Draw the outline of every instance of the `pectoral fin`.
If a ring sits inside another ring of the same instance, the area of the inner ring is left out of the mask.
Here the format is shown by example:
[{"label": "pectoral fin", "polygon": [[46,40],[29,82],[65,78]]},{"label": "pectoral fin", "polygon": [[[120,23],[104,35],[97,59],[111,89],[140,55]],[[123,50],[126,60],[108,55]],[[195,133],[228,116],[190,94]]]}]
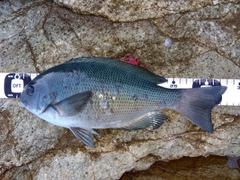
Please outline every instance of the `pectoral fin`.
[{"label": "pectoral fin", "polygon": [[151,130],[159,128],[167,119],[167,118],[163,113],[155,111],[151,112],[150,112],[144,115],[129,122],[125,123],[125,125],[121,128],[132,130],[142,129],[146,129]]},{"label": "pectoral fin", "polygon": [[92,148],[96,147],[94,146],[94,142],[93,133],[99,136],[101,136],[100,134],[93,130],[84,129],[77,127],[72,127],[68,128],[70,129],[77,139],[84,143],[86,145]]},{"label": "pectoral fin", "polygon": [[79,93],[71,96],[57,103],[52,105],[52,108],[56,110],[60,116],[64,117],[65,116],[73,116],[80,112],[85,106],[92,96],[92,92],[91,91],[87,91],[85,92]]}]

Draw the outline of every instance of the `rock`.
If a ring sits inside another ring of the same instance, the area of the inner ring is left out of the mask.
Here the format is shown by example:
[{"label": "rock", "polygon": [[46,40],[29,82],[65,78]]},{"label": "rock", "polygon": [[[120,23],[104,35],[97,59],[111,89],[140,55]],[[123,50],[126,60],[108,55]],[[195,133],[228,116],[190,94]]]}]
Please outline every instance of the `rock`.
[{"label": "rock", "polygon": [[[156,0],[146,1],[87,1],[55,1],[39,0],[35,1],[23,0],[17,2],[11,1],[0,1],[0,58],[1,72],[41,72],[55,65],[75,57],[100,56],[120,59],[122,55],[135,57],[152,72],[167,77],[197,77],[220,78],[239,78],[240,72],[240,28],[239,24],[240,6],[236,1],[218,1],[198,0],[194,2],[178,1],[174,2],[166,0],[161,2]],[[0,106],[0,179],[119,179],[125,172],[145,170],[157,161],[170,161],[185,157],[193,157],[214,155],[235,157],[240,155],[239,142],[240,125],[238,107],[215,107],[212,113],[212,120],[214,124],[214,133],[207,133],[192,124],[176,112],[164,110],[169,119],[162,127],[153,131],[142,130],[132,131],[117,129],[98,130],[104,137],[95,137],[96,148],[92,149],[85,146],[74,137],[69,130],[54,126],[41,120],[30,113],[20,105],[17,99],[0,99]],[[172,42],[170,48],[164,45],[166,38],[170,38]],[[234,170],[227,168],[223,170],[229,173]],[[234,171],[234,176],[239,178],[239,173]],[[200,171],[200,178],[206,171]],[[226,172],[221,175],[229,178]],[[190,162],[196,159],[188,158]],[[191,167],[187,173],[191,173]]]},{"label": "rock", "polygon": [[204,157],[196,157],[194,158],[184,157],[180,159],[167,162],[163,162],[159,161],[153,164],[148,170],[137,172],[125,173],[121,178],[121,180],[126,180],[130,179],[135,180],[142,180],[147,179],[151,180],[160,179],[158,180],[167,179],[172,179],[183,180],[187,177],[191,179],[219,179],[223,180],[225,179],[238,180],[240,177],[239,171],[236,169],[230,168],[225,165],[226,159],[225,157],[217,156],[209,156],[208,158]]},{"label": "rock", "polygon": [[207,0],[200,0],[193,2],[186,1],[182,0],[172,2],[165,0],[160,2],[155,0],[143,1],[136,1],[132,0],[128,1],[117,0],[97,1],[72,1],[56,0],[55,2],[60,5],[74,10],[72,11],[82,14],[92,14],[100,16],[105,17],[112,21],[129,22],[146,19],[157,18],[178,12],[194,11],[195,10],[212,4],[212,2]]}]

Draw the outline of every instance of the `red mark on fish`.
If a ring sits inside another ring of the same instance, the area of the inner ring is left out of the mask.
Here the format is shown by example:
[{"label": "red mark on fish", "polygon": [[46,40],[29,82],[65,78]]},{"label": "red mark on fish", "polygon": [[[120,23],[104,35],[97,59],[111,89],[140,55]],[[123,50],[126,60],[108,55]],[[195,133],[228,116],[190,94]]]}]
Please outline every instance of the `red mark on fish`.
[{"label": "red mark on fish", "polygon": [[139,60],[138,59],[138,58],[131,56],[126,56],[123,54],[119,55],[121,56],[121,59],[120,60],[127,63],[137,66],[139,66],[145,69],[147,69],[147,67],[140,64]]}]

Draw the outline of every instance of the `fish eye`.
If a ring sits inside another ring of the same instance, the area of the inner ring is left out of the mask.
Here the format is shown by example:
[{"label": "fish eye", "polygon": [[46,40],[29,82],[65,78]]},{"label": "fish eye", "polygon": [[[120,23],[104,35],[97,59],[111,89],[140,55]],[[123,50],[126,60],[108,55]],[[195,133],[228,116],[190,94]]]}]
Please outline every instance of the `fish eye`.
[{"label": "fish eye", "polygon": [[32,96],[34,94],[34,90],[33,86],[29,86],[26,90],[26,93],[30,96]]}]

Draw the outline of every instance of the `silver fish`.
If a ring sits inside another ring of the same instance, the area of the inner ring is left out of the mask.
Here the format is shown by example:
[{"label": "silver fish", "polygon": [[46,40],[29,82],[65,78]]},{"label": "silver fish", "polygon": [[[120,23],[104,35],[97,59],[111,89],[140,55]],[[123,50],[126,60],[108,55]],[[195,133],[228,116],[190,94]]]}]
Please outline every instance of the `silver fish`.
[{"label": "silver fish", "polygon": [[141,129],[145,128],[150,130],[158,128],[166,121],[167,117],[162,113],[156,110],[163,109],[172,109],[178,112],[187,118],[194,124],[209,132],[213,132],[213,126],[211,120],[211,111],[214,106],[221,102],[222,95],[225,91],[227,87],[221,86],[217,86],[188,89],[168,89],[156,85],[167,81],[164,77],[158,76],[145,69],[119,61],[105,58],[95,57],[93,58],[80,58],[72,59],[64,63],[49,69],[42,73],[26,85],[20,97],[21,104],[31,112],[46,121],[58,126],[69,128],[78,140],[90,147],[94,147],[94,141],[93,134],[100,135],[94,129],[108,128]]}]

